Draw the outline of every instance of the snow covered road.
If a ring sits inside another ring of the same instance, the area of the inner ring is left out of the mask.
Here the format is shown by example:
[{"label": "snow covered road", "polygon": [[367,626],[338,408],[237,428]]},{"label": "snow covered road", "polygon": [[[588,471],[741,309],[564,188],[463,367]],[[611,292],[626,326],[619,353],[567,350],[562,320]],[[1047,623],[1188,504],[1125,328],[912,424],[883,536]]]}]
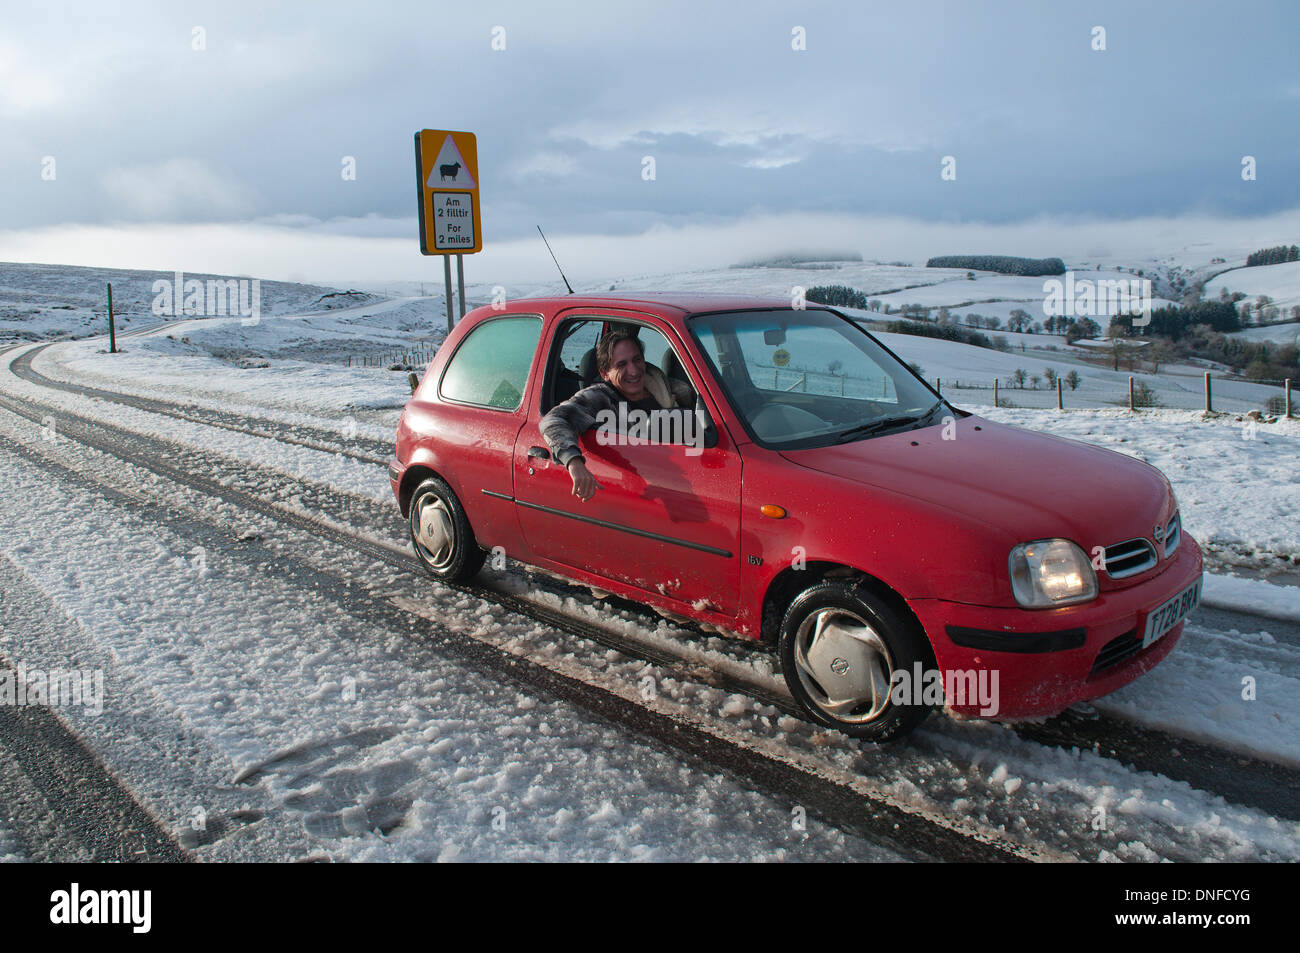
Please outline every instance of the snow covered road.
[{"label": "snow covered road", "polygon": [[[728,673],[780,693],[769,656],[731,652],[722,640],[704,640],[509,570],[495,583],[656,646],[685,645],[672,669],[605,648],[376,559],[374,547],[398,541],[382,470],[335,454],[55,391],[9,377],[0,386],[30,417],[1,411],[6,505],[0,513],[10,560],[75,623],[85,647],[109,652],[123,678],[144,684],[131,716],[174,719],[192,734],[214,767],[194,795],[159,781],[158,753],[100,737],[116,711],[75,725],[104,756],[123,750],[121,773],[170,831],[200,856],[349,857],[781,858],[917,855],[915,844],[889,835],[899,815],[927,833],[931,855],[951,855],[953,841],[987,842],[1026,856],[1105,859],[1295,858],[1299,851],[1295,816],[1225,801],[1207,774],[1188,770],[1195,783],[1125,765],[1088,745],[1046,745],[995,725],[932,719],[907,749],[859,749],[815,730],[751,695],[715,687]],[[1255,619],[1250,638],[1229,638],[1230,652],[1191,631],[1170,662],[1189,652],[1189,669],[1160,680],[1169,663],[1112,699],[1111,716],[1207,741],[1228,769],[1231,749],[1248,751],[1255,763],[1286,762],[1295,749],[1297,659],[1293,647],[1268,641]],[[427,624],[487,644],[618,702],[616,719],[471,671],[410,635]],[[843,793],[813,809],[761,788],[796,775],[755,775],[662,745],[651,716],[664,717],[766,764],[780,764]],[[1270,701],[1227,718],[1212,707],[1231,703],[1238,671],[1255,672]],[[207,449],[190,457],[226,498],[197,490],[167,470],[180,444]],[[1159,720],[1205,694],[1203,662],[1224,665],[1218,686],[1188,719]],[[128,513],[94,487],[117,490],[148,508]],[[195,523],[183,531],[158,523],[158,508]],[[225,833],[215,838],[195,829],[197,810]],[[338,579],[365,590],[365,602],[351,604]],[[1258,785],[1295,785],[1285,768],[1275,781],[1261,770]],[[389,607],[381,624],[374,606],[381,597]],[[873,829],[869,814],[895,812]],[[40,460],[58,462],[58,478]]]}]

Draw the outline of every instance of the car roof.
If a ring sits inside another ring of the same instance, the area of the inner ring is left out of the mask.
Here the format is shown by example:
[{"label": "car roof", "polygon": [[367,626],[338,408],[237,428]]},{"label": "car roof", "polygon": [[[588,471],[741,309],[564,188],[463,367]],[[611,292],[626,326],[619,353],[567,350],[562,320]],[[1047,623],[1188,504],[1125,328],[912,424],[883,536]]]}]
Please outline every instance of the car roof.
[{"label": "car roof", "polygon": [[597,293],[512,299],[513,304],[526,302],[551,310],[574,308],[598,308],[604,306],[622,306],[649,305],[658,310],[671,309],[685,314],[733,310],[758,309],[792,309],[792,303],[789,297],[746,295],[731,293],[713,293],[693,291],[615,291]]}]

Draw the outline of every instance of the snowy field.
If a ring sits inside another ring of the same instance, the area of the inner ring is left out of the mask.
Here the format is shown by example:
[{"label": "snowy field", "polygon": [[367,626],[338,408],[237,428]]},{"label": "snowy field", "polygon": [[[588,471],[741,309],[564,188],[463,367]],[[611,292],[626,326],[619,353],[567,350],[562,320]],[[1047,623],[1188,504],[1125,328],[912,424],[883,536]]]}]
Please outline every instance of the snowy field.
[{"label": "snowy field", "polygon": [[1203,294],[1208,299],[1217,299],[1222,290],[1244,293],[1252,303],[1259,295],[1267,295],[1284,315],[1289,314],[1290,308],[1300,303],[1300,262],[1286,262],[1276,264],[1234,269],[1218,275],[1206,283]]},{"label": "snowy field", "polygon": [[[153,284],[160,279],[175,285],[176,273],[0,262],[0,346],[13,341],[46,340],[61,336],[82,337],[107,333],[107,285],[112,283],[118,334],[166,320],[176,320],[176,314],[160,316],[153,310],[158,297]],[[367,302],[369,295],[350,295],[339,289],[259,279],[260,316],[323,311]],[[254,277],[250,276],[220,276],[197,272],[183,274],[183,280],[215,281]]]}]

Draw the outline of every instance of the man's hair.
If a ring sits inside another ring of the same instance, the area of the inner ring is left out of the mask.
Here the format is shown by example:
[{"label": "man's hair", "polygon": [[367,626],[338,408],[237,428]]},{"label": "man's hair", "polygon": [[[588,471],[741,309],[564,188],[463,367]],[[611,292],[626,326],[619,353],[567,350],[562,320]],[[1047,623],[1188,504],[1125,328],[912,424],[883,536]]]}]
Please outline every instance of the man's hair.
[{"label": "man's hair", "polygon": [[637,331],[624,328],[620,328],[606,333],[598,342],[596,350],[597,369],[602,375],[609,370],[612,363],[612,357],[615,346],[623,341],[629,340],[635,343],[642,358],[644,358],[644,346],[637,335]]}]

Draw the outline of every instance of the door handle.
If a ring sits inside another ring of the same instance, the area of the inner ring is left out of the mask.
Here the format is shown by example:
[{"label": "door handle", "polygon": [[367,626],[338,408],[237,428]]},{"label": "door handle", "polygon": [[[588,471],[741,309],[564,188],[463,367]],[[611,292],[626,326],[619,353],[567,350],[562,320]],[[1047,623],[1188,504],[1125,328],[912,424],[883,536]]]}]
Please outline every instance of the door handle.
[{"label": "door handle", "polygon": [[527,451],[527,456],[530,458],[536,458],[544,460],[550,460],[550,453],[546,448],[534,446]]}]

